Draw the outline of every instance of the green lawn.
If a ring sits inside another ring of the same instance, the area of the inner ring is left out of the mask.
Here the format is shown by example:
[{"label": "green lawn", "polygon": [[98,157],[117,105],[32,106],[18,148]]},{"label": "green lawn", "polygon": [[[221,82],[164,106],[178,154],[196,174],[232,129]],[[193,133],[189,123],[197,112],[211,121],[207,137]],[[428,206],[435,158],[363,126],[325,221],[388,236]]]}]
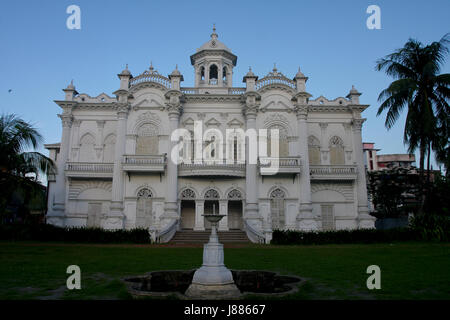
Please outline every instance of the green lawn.
[{"label": "green lawn", "polygon": [[[450,299],[450,244],[424,243],[400,243],[394,244],[299,246],[269,246],[249,245],[245,247],[225,248],[225,264],[231,269],[262,269],[297,275],[308,280],[296,295],[288,297],[296,299]],[[89,245],[11,242],[0,242],[0,299],[123,299],[130,298],[119,278],[129,275],[138,275],[152,270],[175,269],[192,269],[200,266],[202,257],[202,248],[165,247],[129,245]],[[67,276],[66,267],[73,264],[80,266],[82,275],[82,289],[70,291],[65,288]],[[366,289],[367,267],[374,264],[381,268],[381,290],[370,290]]]}]

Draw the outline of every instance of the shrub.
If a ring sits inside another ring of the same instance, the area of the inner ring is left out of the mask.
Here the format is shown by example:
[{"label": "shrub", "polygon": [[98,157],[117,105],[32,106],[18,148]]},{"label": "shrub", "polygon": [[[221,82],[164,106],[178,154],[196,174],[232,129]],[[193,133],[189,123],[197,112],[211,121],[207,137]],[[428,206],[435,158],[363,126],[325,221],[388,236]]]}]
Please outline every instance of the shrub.
[{"label": "shrub", "polygon": [[86,243],[151,243],[151,239],[148,230],[139,228],[128,230],[106,230],[99,228],[73,227],[69,228],[62,228],[47,224],[2,224],[0,227],[0,240],[25,241],[45,241],[71,242]]},{"label": "shrub", "polygon": [[440,215],[432,213],[425,213],[427,214],[417,215],[412,219],[410,227],[420,234],[420,237],[425,240],[446,241],[450,241],[450,217],[445,215]]},{"label": "shrub", "polygon": [[399,228],[395,229],[384,230],[370,229],[348,230],[326,231],[299,231],[285,230],[287,231],[275,230],[273,233],[272,244],[283,245],[288,245],[299,244],[306,245],[329,244],[341,244],[364,243],[384,243],[406,241],[435,240],[444,241],[448,241],[449,237],[448,238],[449,233],[448,229],[443,233],[447,236],[443,236],[438,239],[428,237],[428,234],[424,235],[421,231],[416,228]]}]

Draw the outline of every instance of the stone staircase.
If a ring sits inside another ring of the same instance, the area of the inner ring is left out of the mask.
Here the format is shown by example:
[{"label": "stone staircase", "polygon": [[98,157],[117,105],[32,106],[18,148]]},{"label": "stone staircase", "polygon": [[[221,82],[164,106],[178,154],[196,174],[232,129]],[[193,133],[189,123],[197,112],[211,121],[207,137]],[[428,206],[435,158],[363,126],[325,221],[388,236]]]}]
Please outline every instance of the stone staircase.
[{"label": "stone staircase", "polygon": [[[210,230],[204,231],[182,230],[176,232],[170,243],[207,243],[211,234]],[[231,230],[229,231],[219,231],[218,234],[220,243],[250,243],[245,231],[237,230]]]}]

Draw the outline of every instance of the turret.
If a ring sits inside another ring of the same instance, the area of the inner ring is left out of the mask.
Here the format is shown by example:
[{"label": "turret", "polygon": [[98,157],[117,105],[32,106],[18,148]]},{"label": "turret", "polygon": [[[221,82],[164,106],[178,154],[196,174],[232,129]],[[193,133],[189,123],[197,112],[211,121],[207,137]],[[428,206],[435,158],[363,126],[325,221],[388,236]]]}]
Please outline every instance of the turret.
[{"label": "turret", "polygon": [[169,75],[168,76],[171,81],[171,84],[172,90],[176,90],[179,91],[180,89],[180,85],[181,81],[184,81],[183,75],[179,72],[177,64],[176,67],[174,71]]},{"label": "turret", "polygon": [[71,80],[70,84],[64,89],[63,90],[65,93],[65,100],[68,101],[73,101],[76,94],[77,95],[78,93],[75,88],[73,84],[73,80]]},{"label": "turret", "polygon": [[118,76],[120,80],[120,89],[123,90],[128,90],[129,86],[129,82],[132,77],[133,77],[129,70],[128,69],[128,64],[126,64],[126,67]]},{"label": "turret", "polygon": [[308,79],[308,77],[306,77],[301,71],[299,66],[298,72],[292,80],[296,82],[297,92],[306,92],[306,83]]},{"label": "turret", "polygon": [[256,76],[252,71],[250,66],[248,72],[243,78],[243,82],[246,83],[246,90],[247,92],[251,91],[255,91],[255,85],[258,78],[258,76]]},{"label": "turret", "polygon": [[359,96],[362,94],[358,92],[352,84],[352,88],[349,93],[346,97],[347,98],[351,100],[352,104],[359,104]]},{"label": "turret", "polygon": [[225,44],[218,40],[218,36],[214,25],[213,32],[211,35],[211,39],[200,47],[195,54],[191,55],[191,63],[194,67],[195,73],[195,87],[220,88],[227,88],[232,87],[232,79],[233,67],[236,66],[237,58]]}]

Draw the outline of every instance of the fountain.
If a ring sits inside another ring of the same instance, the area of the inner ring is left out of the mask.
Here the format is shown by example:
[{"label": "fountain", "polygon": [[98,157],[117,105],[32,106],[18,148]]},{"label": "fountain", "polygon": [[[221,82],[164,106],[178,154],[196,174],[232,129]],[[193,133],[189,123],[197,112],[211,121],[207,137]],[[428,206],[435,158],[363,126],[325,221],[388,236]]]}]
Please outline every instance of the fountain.
[{"label": "fountain", "polygon": [[203,254],[203,263],[201,267],[195,271],[193,278],[192,283],[185,293],[186,296],[193,299],[202,299],[206,298],[211,299],[223,298],[227,299],[238,298],[242,295],[234,282],[232,273],[224,264],[224,256],[223,245],[219,243],[217,232],[217,223],[226,215],[215,214],[215,207],[213,204],[213,214],[204,214],[205,219],[211,223],[212,228],[210,237],[208,243],[204,245]]},{"label": "fountain", "polygon": [[215,214],[215,206],[213,206],[213,213],[203,215],[211,224],[211,234],[208,243],[203,246],[203,264],[198,270],[178,270],[154,271],[142,276],[123,278],[129,292],[134,298],[149,297],[158,297],[162,298],[174,296],[180,299],[235,299],[258,296],[264,297],[289,295],[298,291],[297,283],[304,283],[303,279],[295,276],[283,276],[271,271],[257,270],[228,270],[224,264],[224,254],[223,245],[219,243],[217,232],[217,224],[225,215]]}]

